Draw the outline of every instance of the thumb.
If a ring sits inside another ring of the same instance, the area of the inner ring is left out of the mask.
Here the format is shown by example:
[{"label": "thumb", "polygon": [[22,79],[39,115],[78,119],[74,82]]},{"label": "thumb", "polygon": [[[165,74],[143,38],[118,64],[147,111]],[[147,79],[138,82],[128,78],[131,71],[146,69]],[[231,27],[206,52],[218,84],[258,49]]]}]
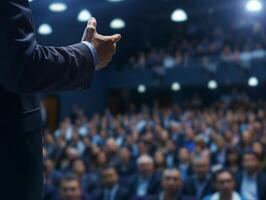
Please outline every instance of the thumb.
[{"label": "thumb", "polygon": [[97,26],[97,20],[93,17],[91,17],[90,21],[89,19],[87,25],[90,26],[94,26],[96,30]]},{"label": "thumb", "polygon": [[115,43],[119,42],[121,38],[121,35],[120,34],[116,34],[111,36],[106,36],[106,40],[111,41],[109,42]]},{"label": "thumb", "polygon": [[85,33],[86,31],[85,35],[86,33],[86,39],[90,42],[91,42],[93,37],[96,32],[96,30],[94,26],[89,26],[87,27]]}]

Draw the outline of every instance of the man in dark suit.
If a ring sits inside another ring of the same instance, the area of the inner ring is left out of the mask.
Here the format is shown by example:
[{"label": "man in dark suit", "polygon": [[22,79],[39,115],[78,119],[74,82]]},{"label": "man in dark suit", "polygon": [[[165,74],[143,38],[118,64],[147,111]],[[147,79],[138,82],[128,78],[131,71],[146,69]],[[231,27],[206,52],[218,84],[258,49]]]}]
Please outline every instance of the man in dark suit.
[{"label": "man in dark suit", "polygon": [[34,33],[34,29],[32,15],[29,5],[28,0],[2,0],[0,3],[0,20],[1,24],[0,39],[0,100],[0,129],[1,133],[0,146],[1,157],[0,174],[1,179],[0,190],[1,198],[11,200],[40,200],[42,197],[42,186],[43,182],[42,173],[42,151],[41,128],[41,117],[39,104],[36,98],[33,94],[37,92],[48,91],[82,90],[89,87],[95,70],[105,67],[111,59],[116,50],[116,44],[120,39],[121,35],[107,36],[102,36],[96,32],[96,20],[92,19],[88,24],[83,36],[82,42],[65,47],[48,47],[39,45],[36,40]]},{"label": "man in dark suit", "polygon": [[95,200],[129,200],[130,198],[128,190],[119,184],[118,181],[119,177],[114,167],[110,167],[102,170],[101,177],[102,175],[102,187],[96,190],[92,196],[92,199]]},{"label": "man in dark suit", "polygon": [[147,155],[143,155],[138,158],[137,162],[138,168],[138,173],[133,177],[130,183],[130,191],[135,199],[140,199],[155,195],[158,191],[160,187],[160,178],[158,174],[154,171],[154,162],[152,158]]},{"label": "man in dark suit", "polygon": [[54,194],[56,195],[51,199],[56,200],[90,200],[89,196],[82,190],[80,181],[78,177],[73,174],[67,174],[61,179],[58,194]]},{"label": "man in dark suit", "polygon": [[172,168],[174,169],[168,169],[164,170],[162,178],[162,184],[161,182],[162,187],[162,190],[156,195],[155,200],[195,200],[195,198],[186,196],[183,195],[182,191],[182,187],[183,185],[181,176],[180,172],[176,169]]},{"label": "man in dark suit", "polygon": [[212,182],[212,178],[210,174],[210,163],[208,158],[206,157],[198,157],[200,158],[196,158],[193,162],[193,170],[194,174],[190,177],[187,180],[184,185],[184,193],[187,195],[191,196],[196,197],[196,200],[202,200],[204,196],[208,196],[207,195],[212,193],[213,191]]},{"label": "man in dark suit", "polygon": [[265,174],[262,172],[261,167],[261,162],[260,158],[256,153],[251,151],[246,151],[248,152],[244,152],[242,160],[243,164],[243,171],[238,173],[236,176],[237,181],[237,185],[238,191],[243,199],[247,199],[254,200],[252,199],[261,200],[265,200],[266,198],[266,189],[265,191],[266,179]]}]

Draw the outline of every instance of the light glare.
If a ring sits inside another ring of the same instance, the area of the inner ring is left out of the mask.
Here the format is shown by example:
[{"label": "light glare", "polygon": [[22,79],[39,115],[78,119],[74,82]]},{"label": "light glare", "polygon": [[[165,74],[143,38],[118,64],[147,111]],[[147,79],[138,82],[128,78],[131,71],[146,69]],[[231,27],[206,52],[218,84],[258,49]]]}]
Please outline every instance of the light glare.
[{"label": "light glare", "polygon": [[57,2],[53,3],[49,5],[49,9],[53,12],[62,12],[66,10],[67,9],[67,5],[61,2]]},{"label": "light glare", "polygon": [[78,21],[83,22],[87,22],[92,16],[90,12],[88,10],[84,9],[85,10],[81,10],[78,16]]},{"label": "light glare", "polygon": [[41,24],[38,29],[38,33],[42,35],[48,35],[52,33],[52,28],[49,24],[43,23],[45,24]]},{"label": "light glare", "polygon": [[248,81],[248,85],[251,87],[255,87],[258,86],[259,82],[257,78],[255,77],[250,77]]},{"label": "light glare", "polygon": [[218,86],[217,82],[214,80],[210,80],[208,83],[208,88],[211,89],[216,89]]},{"label": "light glare", "polygon": [[181,85],[177,82],[174,82],[171,87],[172,90],[175,91],[179,91],[181,89]]},{"label": "light glare", "polygon": [[143,86],[142,84],[138,86],[138,92],[141,93],[145,93],[146,92],[146,88],[144,84]]},{"label": "light glare", "polygon": [[125,27],[125,23],[122,19],[116,18],[117,19],[113,19],[110,24],[110,27],[113,29],[121,29]]},{"label": "light glare", "polygon": [[258,12],[262,10],[262,2],[259,0],[249,0],[246,5],[246,10],[247,10],[251,12]]},{"label": "light glare", "polygon": [[185,11],[181,9],[177,9],[172,13],[171,17],[172,21],[177,22],[183,22],[187,20],[188,18],[188,17]]}]

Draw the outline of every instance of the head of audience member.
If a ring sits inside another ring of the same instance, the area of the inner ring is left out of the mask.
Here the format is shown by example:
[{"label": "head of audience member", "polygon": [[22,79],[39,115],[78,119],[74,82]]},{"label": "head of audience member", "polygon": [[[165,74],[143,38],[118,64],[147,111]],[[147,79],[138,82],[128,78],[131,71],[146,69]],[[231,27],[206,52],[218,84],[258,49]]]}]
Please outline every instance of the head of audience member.
[{"label": "head of audience member", "polygon": [[54,162],[50,159],[45,159],[44,162],[44,175],[47,177],[51,175],[54,170]]},{"label": "head of audience member", "polygon": [[115,138],[109,138],[108,140],[107,138],[106,145],[106,152],[109,154],[115,154],[118,148],[118,147],[115,140],[113,139]]},{"label": "head of audience member", "polygon": [[252,134],[249,132],[247,131],[243,133],[242,137],[242,141],[244,148],[246,145],[246,147],[251,145],[252,143]]},{"label": "head of audience member", "polygon": [[238,166],[240,164],[239,153],[237,150],[238,149],[232,148],[230,149],[228,149],[226,153],[226,166],[230,168],[231,167]]},{"label": "head of audience member", "polygon": [[128,148],[124,147],[120,149],[119,153],[119,157],[121,161],[121,162],[126,163],[128,163],[130,161],[131,157],[131,153]]},{"label": "head of audience member", "polygon": [[259,157],[255,152],[251,151],[246,151],[248,152],[244,152],[242,160],[243,168],[245,172],[246,173],[248,174],[246,175],[252,176],[259,172],[260,166],[260,159]]},{"label": "head of audience member", "polygon": [[148,155],[144,155],[140,156],[137,160],[137,162],[139,175],[143,178],[149,178],[151,176],[154,171],[154,162],[153,158]]},{"label": "head of audience member", "polygon": [[214,175],[214,179],[215,187],[217,191],[220,195],[220,199],[232,199],[233,192],[234,192],[236,187],[235,178],[233,174],[230,170],[220,169],[222,170],[217,171]]},{"label": "head of audience member", "polygon": [[72,169],[73,173],[74,173],[79,177],[83,177],[81,176],[85,175],[86,171],[86,166],[85,162],[81,159],[79,159],[75,160],[72,164]]},{"label": "head of audience member", "polygon": [[82,194],[80,182],[78,177],[73,174],[67,174],[62,178],[60,182],[59,197],[60,200],[81,200],[82,196]]},{"label": "head of audience member", "polygon": [[177,192],[181,190],[182,186],[182,181],[181,176],[179,170],[172,168],[174,169],[166,169],[163,171],[162,182],[162,188],[164,192],[167,197],[171,197],[175,196]]},{"label": "head of audience member", "polygon": [[167,152],[175,152],[176,148],[176,145],[175,144],[172,140],[168,140],[166,143],[166,148]]},{"label": "head of audience member", "polygon": [[66,156],[69,161],[73,161],[79,158],[80,156],[80,155],[77,149],[72,147],[68,147],[66,150]]},{"label": "head of audience member", "polygon": [[96,161],[97,159],[97,166],[99,167],[103,167],[107,165],[109,160],[108,159],[108,154],[107,156],[106,152],[102,151],[100,151],[97,156]]},{"label": "head of audience member", "polygon": [[197,179],[199,179],[201,181],[205,181],[207,177],[209,174],[210,169],[210,165],[209,158],[208,158],[205,156],[200,156],[202,157],[197,157],[193,162],[193,171]]},{"label": "head of audience member", "polygon": [[189,152],[187,148],[180,148],[178,154],[179,163],[182,164],[189,164],[191,160],[191,157]]},{"label": "head of audience member", "polygon": [[119,177],[115,168],[113,167],[107,167],[103,169],[101,173],[102,181],[103,186],[109,189],[111,189],[116,185],[117,185]]},{"label": "head of audience member", "polygon": [[165,159],[164,155],[162,151],[159,150],[155,152],[154,159],[156,170],[160,170],[164,168],[165,168]]},{"label": "head of audience member", "polygon": [[252,147],[253,145],[253,151],[261,158],[262,158],[264,154],[264,150],[263,146],[260,142],[257,142],[253,143]]}]

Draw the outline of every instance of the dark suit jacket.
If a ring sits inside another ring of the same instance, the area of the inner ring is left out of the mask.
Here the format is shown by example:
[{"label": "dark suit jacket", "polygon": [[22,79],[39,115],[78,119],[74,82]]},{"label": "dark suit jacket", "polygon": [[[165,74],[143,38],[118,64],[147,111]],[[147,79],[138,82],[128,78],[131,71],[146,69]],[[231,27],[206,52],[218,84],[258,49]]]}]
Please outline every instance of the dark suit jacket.
[{"label": "dark suit jacket", "polygon": [[[260,172],[259,173],[257,177],[257,186],[259,198],[258,200],[265,200],[266,198],[266,192],[265,188],[266,184],[266,177],[264,173]],[[242,180],[243,180],[244,174],[245,173],[241,172],[237,174],[236,175],[237,186],[237,190],[240,194],[241,190]]]},{"label": "dark suit jacket", "polygon": [[[174,200],[195,200],[195,198],[187,196],[185,196],[180,192],[179,192],[175,195]],[[162,194],[163,191],[161,191],[161,192],[157,194],[154,198],[154,200],[165,200],[161,198],[163,197]]]},{"label": "dark suit jacket", "polygon": [[[158,174],[157,173],[153,173],[149,179],[148,182],[147,195],[153,195],[157,194],[160,188],[160,178]],[[139,175],[138,177],[137,175],[133,177],[131,182],[130,185],[130,191],[132,194],[132,196],[136,195],[137,189],[139,182]]]},{"label": "dark suit jacket", "polygon": [[48,47],[37,44],[34,32],[32,13],[29,6],[28,0],[2,0],[0,3],[1,14],[0,49],[0,97],[1,95],[0,113],[12,115],[19,113],[28,112],[39,108],[38,102],[32,94],[37,92],[48,91],[80,90],[88,88],[90,84],[94,70],[94,66],[92,54],[86,45],[81,43],[65,47]]},{"label": "dark suit jacket", "polygon": [[[189,196],[196,197],[196,178],[193,176],[189,178],[188,179],[185,183],[184,188],[184,194],[188,195]],[[200,199],[202,199],[207,195],[212,193],[213,192],[213,188],[211,178],[210,178],[207,180],[202,193],[200,197]]]},{"label": "dark suit jacket", "polygon": [[88,88],[92,79],[94,68],[93,58],[92,54],[85,44],[80,43],[66,47],[47,47],[38,44],[35,37],[32,15],[29,5],[28,0],[0,0],[0,22],[1,26],[0,37],[0,130],[1,130],[0,151],[2,156],[0,168],[0,176],[3,184],[0,184],[0,192],[2,198],[12,200],[42,200],[42,162],[41,121],[40,109],[38,101],[34,95],[34,93],[45,91],[56,91],[84,89]]},{"label": "dark suit jacket", "polygon": [[[114,199],[117,200],[129,200],[130,198],[130,196],[128,190],[121,186],[118,186],[118,188],[115,195]],[[104,198],[105,193],[105,189],[103,188],[101,189],[99,189],[95,191],[91,197],[92,200],[105,200]]]}]

